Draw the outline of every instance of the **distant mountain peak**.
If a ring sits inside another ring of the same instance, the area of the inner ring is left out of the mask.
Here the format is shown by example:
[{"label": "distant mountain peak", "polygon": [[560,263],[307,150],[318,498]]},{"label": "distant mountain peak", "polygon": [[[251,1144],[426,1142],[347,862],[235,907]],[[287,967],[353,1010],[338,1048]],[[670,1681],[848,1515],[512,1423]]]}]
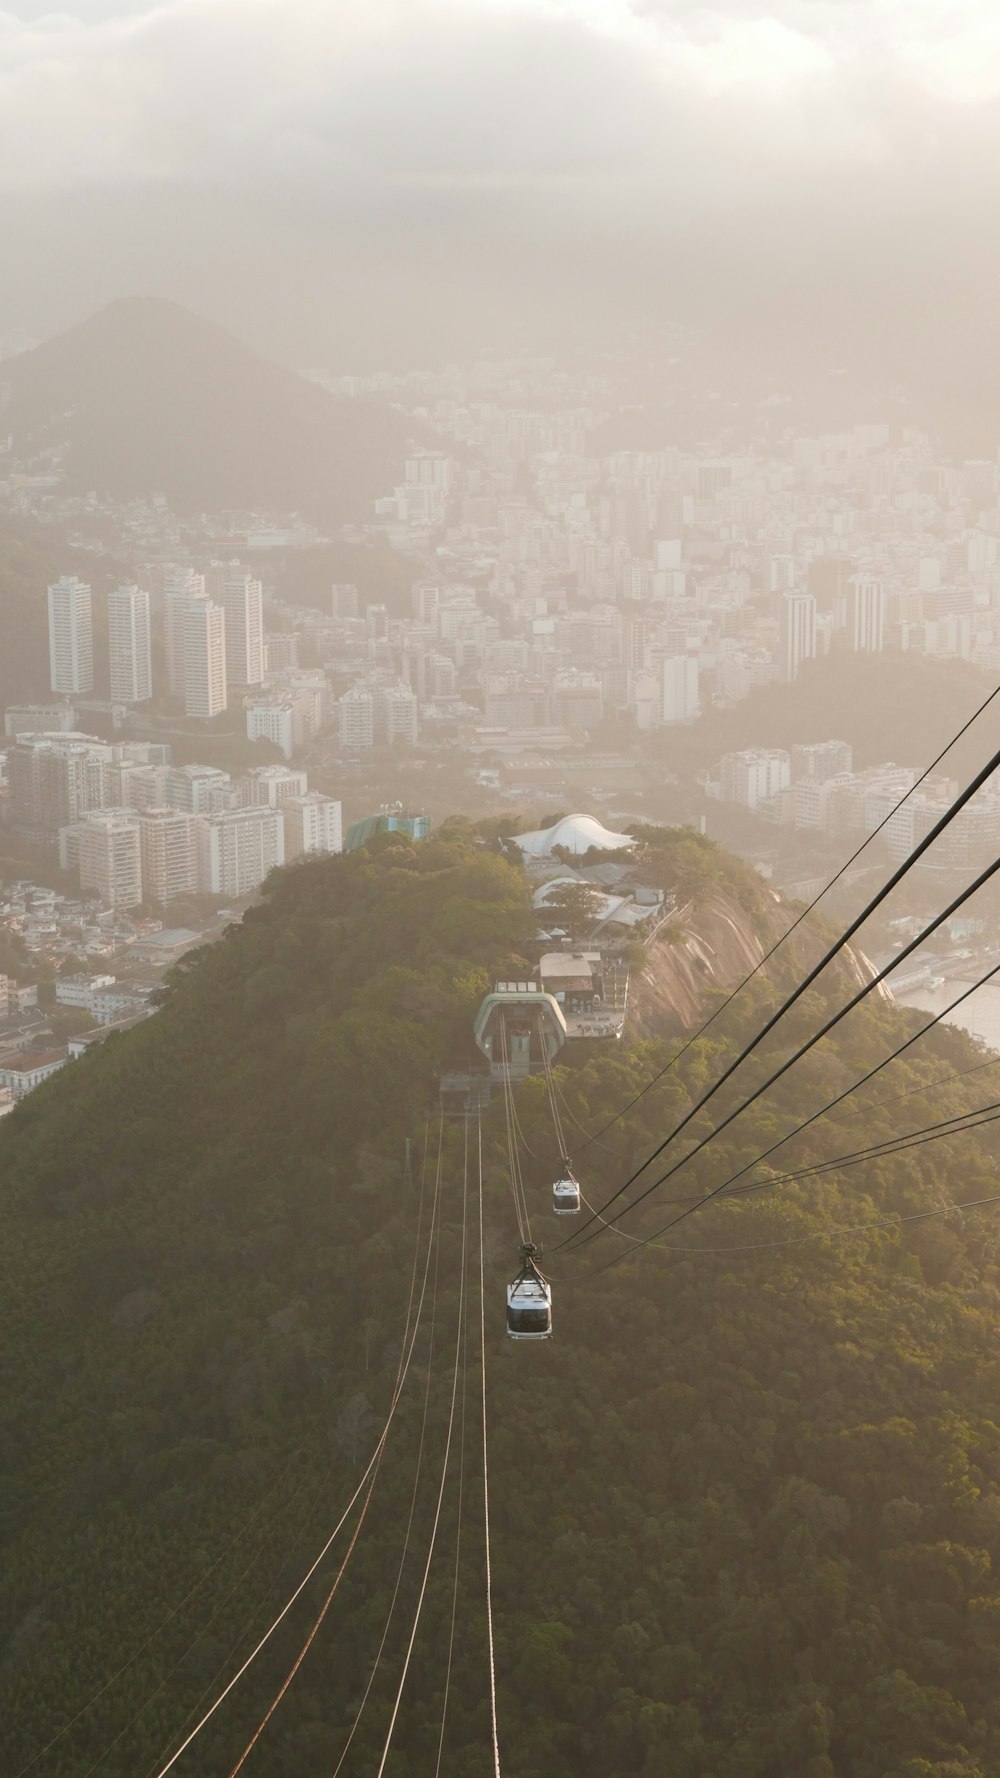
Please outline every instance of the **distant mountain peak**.
[{"label": "distant mountain peak", "polygon": [[241,509],[304,513],[321,524],[364,515],[374,498],[399,482],[410,428],[388,408],[339,400],[295,373],[263,358],[221,326],[164,297],[137,294],[118,298],[73,327],[4,365],[2,376],[11,393],[6,414],[20,462],[30,463],[33,449],[56,438],[65,443],[67,488],[93,489],[121,500],[161,490],[179,511]]}]

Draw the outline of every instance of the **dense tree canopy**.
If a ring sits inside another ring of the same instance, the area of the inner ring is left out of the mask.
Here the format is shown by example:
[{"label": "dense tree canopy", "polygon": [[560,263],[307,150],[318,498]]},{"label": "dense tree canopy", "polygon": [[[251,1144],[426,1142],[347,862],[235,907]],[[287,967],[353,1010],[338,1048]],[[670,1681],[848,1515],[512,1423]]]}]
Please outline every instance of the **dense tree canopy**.
[{"label": "dense tree canopy", "polygon": [[[456,825],[439,839],[300,866],[281,874],[238,931],[184,960],[158,1017],[64,1071],[0,1126],[0,1220],[5,1338],[0,1353],[0,1769],[15,1774],[116,1674],[101,1698],[37,1762],[38,1778],[78,1778],[103,1756],[106,1778],[148,1773],[249,1650],[339,1517],[383,1425],[396,1373],[421,1200],[424,1238],[436,1171],[436,1074],[469,1056],[469,1019],[494,967],[531,945],[530,895],[520,871]],[[504,1771],[521,1778],[991,1778],[1000,1768],[1000,1465],[997,1228],[993,1211],[885,1227],[897,1215],[988,1196],[999,1188],[989,1135],[964,1137],[732,1200],[685,1221],[662,1251],[602,1270],[625,1246],[606,1232],[575,1257],[562,1251],[547,1209],[556,1150],[543,1080],[532,1078],[516,1091],[533,1231],[550,1247],[556,1335],[546,1346],[512,1347],[503,1337],[503,1292],[517,1248],[501,1105],[484,1117],[487,1360],[498,1692]],[[360,1540],[317,1641],[246,1768],[258,1778],[332,1773],[365,1689],[399,1567],[427,1396],[423,1467],[396,1621],[345,1771],[376,1770],[425,1557],[443,1448],[459,1299],[465,1130],[443,1130],[440,1239],[427,1316]],[[662,1043],[613,1048],[558,1069],[564,1114],[586,1196],[601,1202],[672,1124],[773,1004],[776,987],[759,982],[595,1144],[583,1143],[670,1059]],[[868,1069],[916,1018],[884,1005],[858,1011],[821,1050],[624,1224],[639,1235],[668,1219],[667,1197],[701,1195]],[[771,1161],[772,1175],[857,1148],[990,1099],[988,1058],[955,1032],[942,1031]],[[478,1242],[473,1128],[462,1556],[444,1772],[481,1778],[488,1750],[480,1448],[477,1444]],[[452,1600],[456,1491],[453,1477],[388,1774],[408,1778],[434,1771]],[[175,1770],[228,1773],[288,1668],[342,1560],[339,1543],[264,1655]],[[749,1080],[818,1023],[843,981],[806,995]]]}]

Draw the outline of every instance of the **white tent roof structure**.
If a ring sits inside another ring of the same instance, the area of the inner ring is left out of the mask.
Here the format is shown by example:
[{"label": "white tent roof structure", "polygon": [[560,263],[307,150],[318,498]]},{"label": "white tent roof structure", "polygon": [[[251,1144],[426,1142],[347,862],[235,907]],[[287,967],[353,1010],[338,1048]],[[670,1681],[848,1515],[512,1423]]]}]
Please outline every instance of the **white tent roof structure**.
[{"label": "white tent roof structure", "polygon": [[633,847],[636,842],[630,835],[613,833],[604,827],[596,818],[587,815],[575,814],[565,817],[550,828],[516,836],[513,841],[525,855],[539,858],[552,856],[556,846],[562,847],[574,855],[581,856],[593,847],[609,851],[616,851]]}]

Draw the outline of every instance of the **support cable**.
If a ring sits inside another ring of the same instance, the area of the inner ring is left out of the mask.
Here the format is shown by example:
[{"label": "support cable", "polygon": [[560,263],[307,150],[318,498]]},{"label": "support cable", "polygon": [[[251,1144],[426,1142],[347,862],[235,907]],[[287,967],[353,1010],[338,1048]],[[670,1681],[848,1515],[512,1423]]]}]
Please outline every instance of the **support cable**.
[{"label": "support cable", "polygon": [[[631,1212],[647,1197],[699,1153],[762,1096],[841,1022],[853,1009],[886,980],[889,974],[1000,871],[1000,855],[883,968],[875,973],[866,983],[773,1073],[690,1150],[627,1204],[613,1221]],[[686,1125],[722,1082],[732,1074],[743,1057],[739,1057],[724,1073],[711,1091],[688,1113],[674,1132],[664,1140],[633,1177],[616,1191],[602,1208],[604,1212],[666,1147],[676,1133]],[[679,1222],[718,1195],[721,1187],[716,1187],[696,1204],[681,1212],[673,1221]]]},{"label": "support cable", "polygon": [[[395,1581],[380,1641],[361,1701],[338,1761],[333,1772],[332,1778],[338,1777],[360,1724],[379,1670],[389,1635],[408,1557],[423,1463],[433,1370],[434,1340],[436,1316],[432,1314],[421,1422],[414,1476],[403,1543]],[[436,1309],[440,1240],[440,1230],[437,1238],[433,1290],[433,1300]]]},{"label": "support cable", "polygon": [[468,1164],[467,1125],[463,1172],[462,1217],[462,1255],[456,1335],[449,1416],[438,1494],[425,1565],[402,1671],[376,1778],[382,1778],[390,1750],[422,1612],[435,1549],[448,1470],[455,1420],[467,1280]]},{"label": "support cable", "polygon": [[483,1172],[481,1118],[478,1123],[479,1270],[481,1387],[485,1564],[488,1664],[493,1766],[493,1778],[502,1778],[498,1735],[492,1588],[491,1542],[490,1532],[485,1327]]},{"label": "support cable", "polygon": [[[602,1206],[604,1212],[632,1185],[708,1103],[845,947],[853,936],[907,874],[1000,765],[999,749],[955,800],[865,907],[733,1060],[645,1160]],[[790,1067],[848,1011],[876,987],[1000,869],[999,857],[884,968],[874,976],[834,1019],[785,1065]],[[578,1241],[589,1226],[588,1222],[561,1244]]]},{"label": "support cable", "polygon": [[[298,1448],[282,1469],[275,1481],[240,1529],[211,1564],[151,1633],[44,1746],[20,1768],[14,1778],[23,1778],[95,1705],[153,1644],[256,1523],[308,1447],[307,1439]],[[179,1661],[158,1684],[90,1770],[95,1771],[135,1722],[211,1626],[232,1594],[232,1589],[189,1643]],[[429,1125],[425,1123],[423,1157],[420,1179],[420,1196],[412,1273],[401,1352],[401,1365],[408,1337],[422,1226]],[[267,1543],[265,1538],[265,1544],[241,1574],[237,1587],[252,1569]],[[326,1417],[321,1413],[314,1418],[310,1432]]]},{"label": "support cable", "polygon": [[[717,1205],[741,1203],[750,1195],[846,1170],[870,1160],[888,1159],[911,1148],[946,1137],[974,1132],[1000,1118],[1000,1098],[982,1106],[916,1129],[885,1138],[857,1150],[815,1162],[803,1168],[745,1184],[717,1199]],[[650,1237],[636,1236],[610,1222],[605,1225],[611,1233],[636,1249],[651,1245],[665,1229]],[[692,1203],[691,1199],[668,1199],[667,1203]],[[678,1247],[670,1251],[685,1251]]]},{"label": "support cable", "polygon": [[[461,1562],[466,1451],[468,1344],[468,1289],[466,1289],[462,1312],[461,1357],[462,1378],[459,1415],[459,1463],[457,1483],[456,1534],[448,1650],[440,1728],[434,1778],[440,1778],[448,1713],[453,1665]],[[463,1228],[463,1273],[467,1265],[467,1221]],[[466,1168],[468,1164],[468,1119],[466,1119],[465,1131],[466,1153]]]},{"label": "support cable", "polygon": [[571,1153],[574,1159],[623,1117],[671,1070],[766,965],[836,885],[871,843],[983,714],[1000,692],[999,685],[984,701],[883,818],[787,929],[765,953],[750,971],[727,995],[704,1022],[658,1072],[618,1111],[591,1135],[580,1125],[587,1140]]},{"label": "support cable", "polygon": [[568,1157],[568,1151],[563,1124],[557,1100],[551,1059],[545,1044],[541,1018],[539,1016],[539,1028],[545,1077],[551,1113],[560,1159],[561,1167]]},{"label": "support cable", "polygon": [[804,1235],[759,1243],[723,1245],[711,1247],[692,1247],[669,1244],[658,1245],[653,1251],[674,1256],[723,1256],[727,1254],[758,1252],[809,1244],[818,1240],[834,1240],[868,1232],[897,1228],[903,1225],[953,1214],[962,1215],[975,1210],[1000,1204],[1000,1193],[983,1198],[937,1207],[931,1209],[844,1227],[816,1230]]},{"label": "support cable", "polygon": [[[229,1778],[236,1778],[253,1749],[266,1729],[298,1673],[325,1620],[358,1540],[376,1484],[385,1446],[384,1442],[374,1467],[362,1507],[340,1566],[317,1614],[286,1676],[229,1774]],[[434,1200],[428,1252],[433,1248],[435,1257],[431,1291],[431,1314],[430,1339],[427,1363],[428,1373],[425,1401],[429,1388],[439,1271],[440,1239],[439,1209],[443,1154],[443,1111],[440,1124]]]},{"label": "support cable", "polygon": [[503,1067],[504,1103],[510,1176],[521,1243],[530,1243],[532,1239],[529,1210],[524,1184],[517,1138],[517,1121],[512,1084],[510,1076],[509,1051],[505,1026],[501,1020],[501,1048]]},{"label": "support cable", "polygon": [[798,1124],[784,1136],[773,1143],[722,1182],[715,1190],[720,1195],[727,1193],[755,1167],[767,1160],[781,1148],[825,1117],[913,1046],[950,1013],[1000,972],[1000,962],[983,977],[970,986],[952,1002],[909,1037],[859,1079]]},{"label": "support cable", "polygon": [[[356,1488],[336,1525],[296,1588],[235,1674],[204,1713],[175,1752],[157,1772],[154,1778],[164,1778],[232,1692],[287,1616],[324,1560],[369,1481],[373,1470],[380,1461],[407,1377],[420,1325],[429,1272],[433,1237],[428,1243],[420,1294],[408,1345],[400,1365],[384,1428]],[[443,1120],[443,1113],[439,1135],[438,1183],[440,1179],[440,1160]],[[439,1192],[436,1184],[432,1217],[436,1213]]]}]

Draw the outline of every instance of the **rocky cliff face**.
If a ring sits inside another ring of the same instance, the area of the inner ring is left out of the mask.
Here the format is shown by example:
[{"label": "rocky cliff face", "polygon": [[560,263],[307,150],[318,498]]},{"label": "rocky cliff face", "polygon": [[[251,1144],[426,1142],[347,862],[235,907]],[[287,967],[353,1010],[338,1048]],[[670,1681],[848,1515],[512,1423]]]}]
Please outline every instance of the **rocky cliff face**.
[{"label": "rocky cliff face", "polygon": [[[719,891],[696,906],[684,907],[651,946],[642,968],[632,971],[626,1034],[632,1041],[690,1030],[705,1016],[707,996],[714,991],[728,992],[747,976],[795,917],[776,894],[772,909],[764,919],[743,909],[735,898]],[[826,941],[806,926],[796,937],[796,954],[802,968],[817,960]],[[875,972],[864,952],[848,948],[844,960],[851,987],[859,986]],[[878,989],[879,997],[890,998],[886,989]]]}]

